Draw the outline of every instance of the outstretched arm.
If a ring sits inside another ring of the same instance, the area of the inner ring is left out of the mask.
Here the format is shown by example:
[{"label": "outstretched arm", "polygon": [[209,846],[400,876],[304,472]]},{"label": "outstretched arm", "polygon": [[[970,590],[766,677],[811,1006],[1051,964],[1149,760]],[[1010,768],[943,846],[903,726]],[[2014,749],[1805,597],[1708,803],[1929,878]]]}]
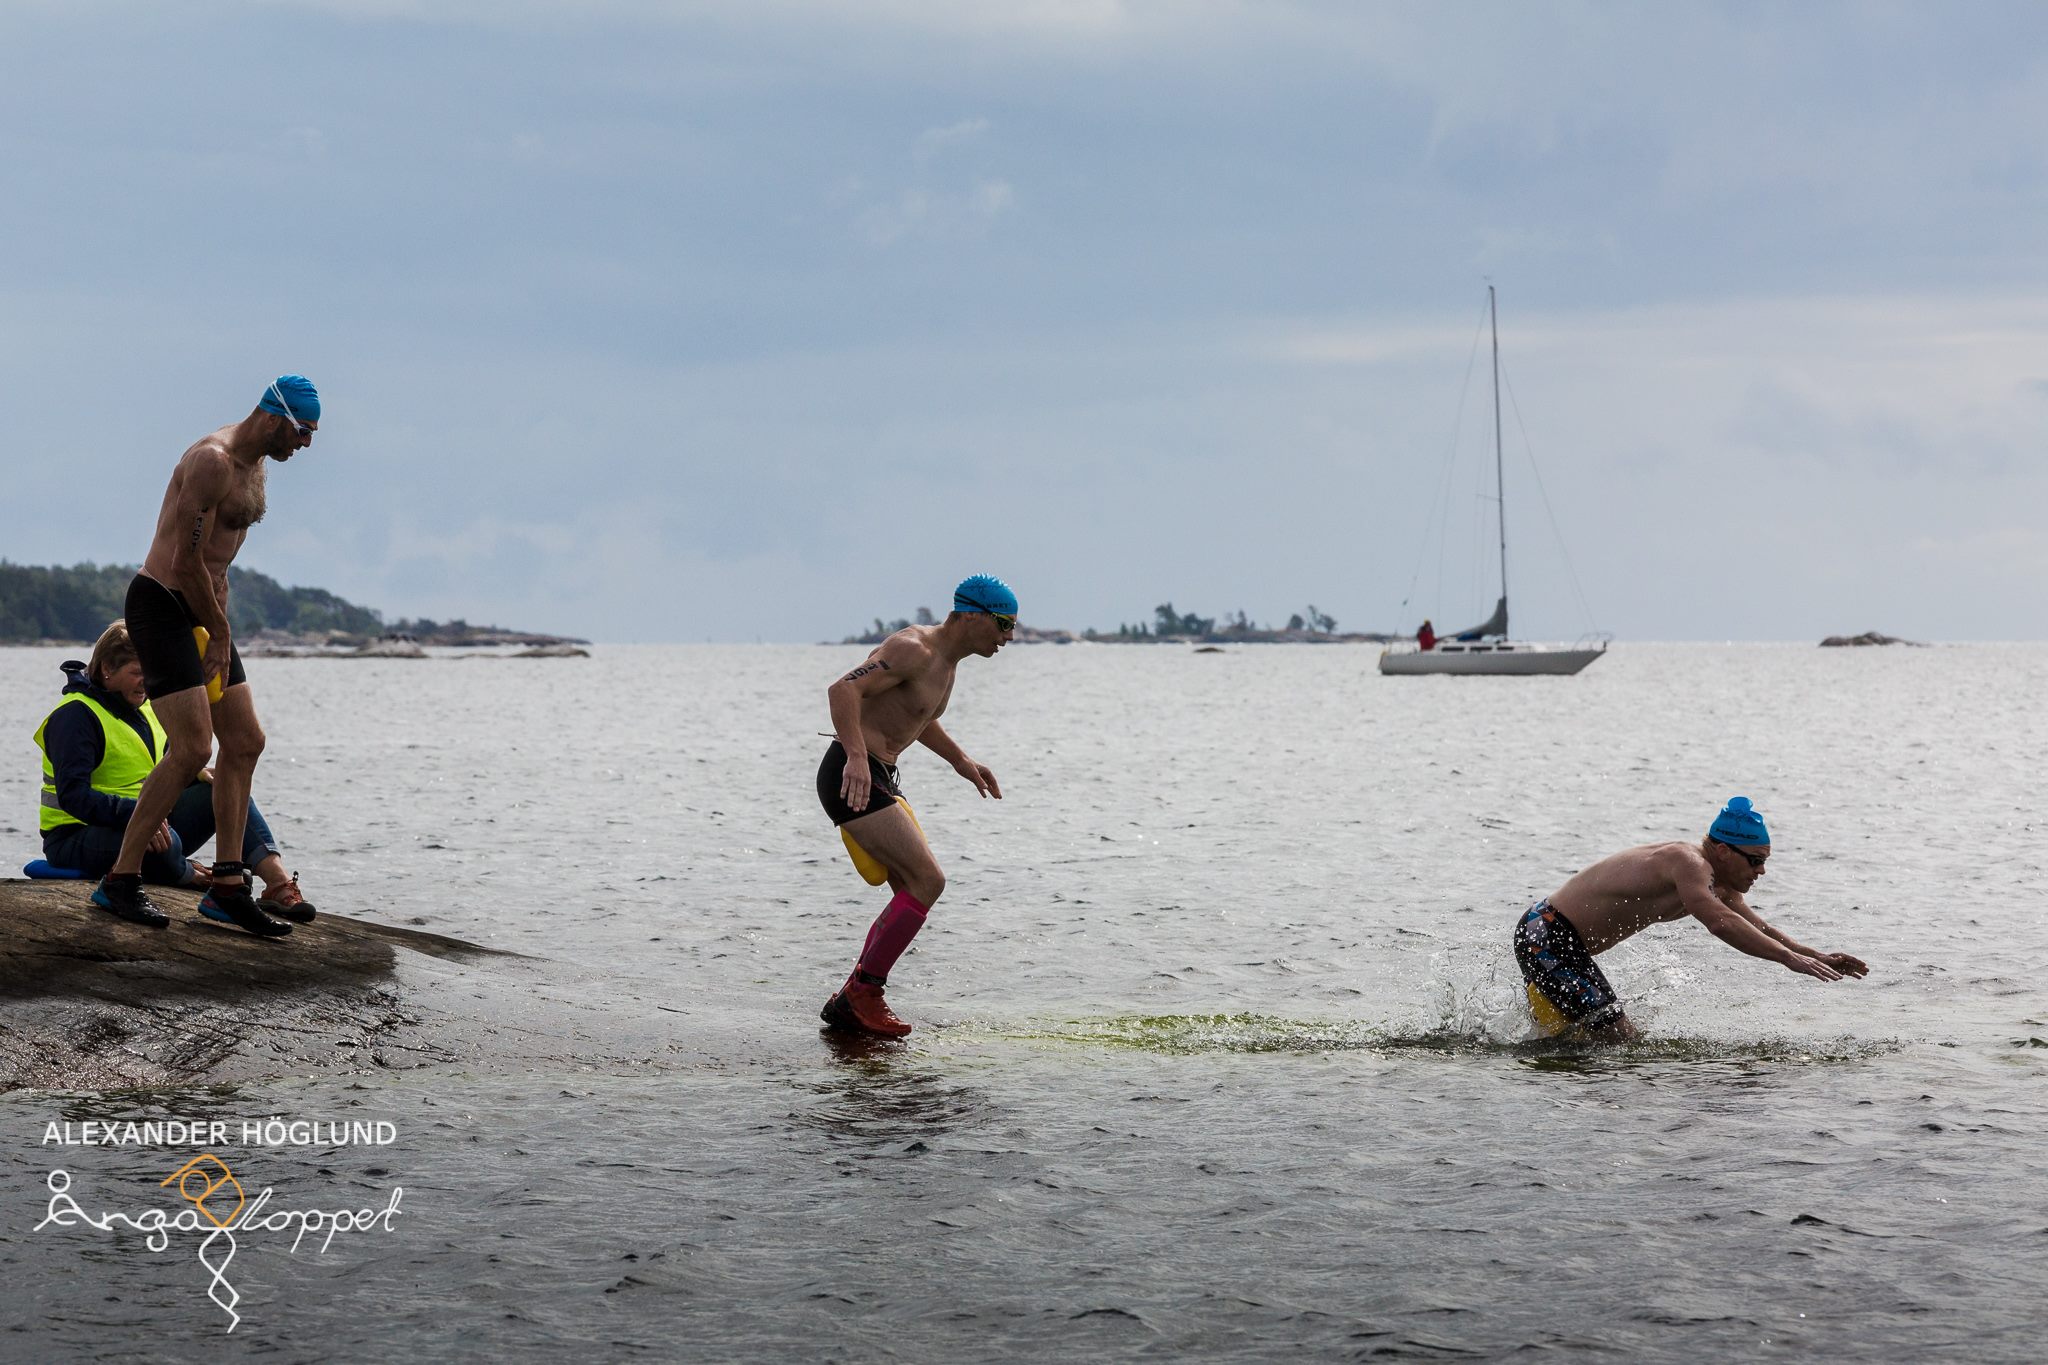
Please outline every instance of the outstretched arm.
[{"label": "outstretched arm", "polygon": [[1869,969],[1865,963],[1850,954],[1824,952],[1803,945],[1763,919],[1740,893],[1729,891],[1721,897],[1725,904],[1762,933],[1797,953],[1825,963],[1844,975],[1861,978],[1867,975]]},{"label": "outstretched arm", "polygon": [[1669,855],[1679,862],[1673,874],[1683,907],[1717,937],[1740,951],[1825,981],[1838,980],[1842,973],[1824,961],[1794,947],[1788,942],[1768,934],[1715,893],[1707,863],[1695,850],[1678,850]]},{"label": "outstretched arm", "polygon": [[946,761],[964,778],[973,783],[984,798],[992,796],[1000,800],[1002,795],[994,774],[986,767],[972,760],[939,724],[935,719],[926,726],[918,741]]}]

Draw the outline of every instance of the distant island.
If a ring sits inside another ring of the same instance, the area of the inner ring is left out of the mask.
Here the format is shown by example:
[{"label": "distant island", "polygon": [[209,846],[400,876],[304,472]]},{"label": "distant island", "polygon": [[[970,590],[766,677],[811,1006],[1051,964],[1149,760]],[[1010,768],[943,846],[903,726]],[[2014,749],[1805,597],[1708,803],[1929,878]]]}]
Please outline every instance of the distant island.
[{"label": "distant island", "polygon": [[[379,611],[353,604],[321,588],[286,587],[259,571],[230,566],[228,620],[237,639],[307,647],[358,648],[379,640],[396,639],[440,646],[550,646],[587,644],[577,639],[470,624],[460,619],[441,623],[426,618],[386,623]],[[68,567],[22,566],[0,559],[0,643],[91,642],[125,610],[126,588],[136,571],[135,566],[81,564]]]},{"label": "distant island", "polygon": [[[1240,609],[1234,617],[1213,618],[1177,611],[1171,601],[1155,606],[1153,620],[1121,624],[1112,632],[1088,628],[1078,632],[1019,623],[1014,639],[1021,643],[1071,643],[1076,641],[1121,644],[1342,643],[1383,643],[1399,637],[1379,632],[1337,633],[1337,621],[1310,604],[1304,613],[1293,614],[1284,626],[1257,625]],[[920,606],[913,617],[889,622],[877,617],[865,631],[843,638],[838,644],[880,644],[888,635],[911,626],[936,624],[932,610]]]},{"label": "distant island", "polygon": [[1923,642],[1902,639],[1874,631],[1869,631],[1857,636],[1829,636],[1820,641],[1821,647],[1862,647],[1892,645],[1905,645],[1915,647],[1924,647]]}]

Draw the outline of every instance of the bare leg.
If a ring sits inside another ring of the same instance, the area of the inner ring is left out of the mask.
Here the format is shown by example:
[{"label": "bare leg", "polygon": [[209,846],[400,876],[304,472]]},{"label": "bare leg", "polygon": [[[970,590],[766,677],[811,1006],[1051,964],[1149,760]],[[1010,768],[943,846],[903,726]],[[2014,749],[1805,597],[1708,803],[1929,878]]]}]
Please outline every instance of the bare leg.
[{"label": "bare leg", "polygon": [[1618,1044],[1638,1041],[1642,1035],[1625,1014],[1618,1014],[1601,1024],[1579,1028],[1578,1033],[1587,1041],[1603,1044]]},{"label": "bare leg", "polygon": [[893,799],[884,807],[850,821],[844,827],[858,844],[888,871],[892,890],[909,893],[929,910],[943,892],[947,881],[914,819]]},{"label": "bare leg", "polygon": [[228,688],[212,709],[213,728],[221,747],[213,782],[216,861],[240,861],[254,768],[266,741],[255,712],[251,690],[246,683]]},{"label": "bare leg", "polygon": [[[112,875],[139,875],[149,842],[172,810],[178,798],[205,765],[212,752],[213,732],[203,687],[194,687],[153,700],[152,708],[166,732],[166,748],[143,785],[123,835],[121,847],[111,871]],[[240,838],[238,819],[236,839]]]},{"label": "bare leg", "polygon": [[292,881],[291,875],[284,867],[278,854],[270,854],[252,868],[263,883],[266,896]]},{"label": "bare leg", "polygon": [[893,1014],[882,995],[888,972],[924,924],[928,910],[945,889],[945,878],[911,814],[894,800],[844,826],[853,841],[885,869],[894,896],[871,927],[846,984],[827,1003],[820,1016],[834,1029],[860,1031],[897,1039],[910,1033],[913,1027]]}]

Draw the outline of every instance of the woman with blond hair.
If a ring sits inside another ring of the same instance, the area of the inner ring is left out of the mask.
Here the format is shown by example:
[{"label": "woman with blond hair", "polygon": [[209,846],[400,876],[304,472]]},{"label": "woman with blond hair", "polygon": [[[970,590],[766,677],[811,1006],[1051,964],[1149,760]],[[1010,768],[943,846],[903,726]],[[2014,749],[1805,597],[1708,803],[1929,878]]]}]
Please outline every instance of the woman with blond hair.
[{"label": "woman with blond hair", "polygon": [[[57,868],[74,869],[93,879],[104,875],[113,865],[141,785],[164,752],[165,734],[147,701],[142,668],[123,621],[115,620],[95,643],[89,663],[66,660],[64,697],[35,732],[43,756],[40,822],[45,860]],[[145,880],[156,884],[205,887],[207,874],[187,857],[215,833],[209,773],[204,772],[179,797],[170,815],[151,836],[143,868]],[[266,889],[260,905],[269,913],[304,922],[314,918],[314,908],[300,893],[296,877],[285,870],[272,831],[251,800],[240,858],[260,876]],[[159,913],[144,923],[168,923]]]}]

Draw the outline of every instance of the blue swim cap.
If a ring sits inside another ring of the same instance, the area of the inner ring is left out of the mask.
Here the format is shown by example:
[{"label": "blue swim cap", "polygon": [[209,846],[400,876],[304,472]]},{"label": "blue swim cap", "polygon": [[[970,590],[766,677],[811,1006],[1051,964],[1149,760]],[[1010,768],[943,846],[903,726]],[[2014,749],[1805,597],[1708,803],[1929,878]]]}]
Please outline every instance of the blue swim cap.
[{"label": "blue swim cap", "polygon": [[303,376],[288,374],[279,377],[265,391],[257,406],[260,410],[295,418],[302,423],[319,421],[321,408],[319,396],[312,382]]},{"label": "blue swim cap", "polygon": [[960,612],[979,612],[1015,616],[1018,611],[1017,599],[1012,589],[1000,579],[988,574],[975,574],[963,580],[955,589],[952,610]]},{"label": "blue swim cap", "polygon": [[1771,841],[1763,819],[1754,810],[1751,800],[1745,796],[1733,796],[1727,803],[1714,820],[1709,832],[1709,837],[1720,842],[1733,845],[1769,846]]}]

